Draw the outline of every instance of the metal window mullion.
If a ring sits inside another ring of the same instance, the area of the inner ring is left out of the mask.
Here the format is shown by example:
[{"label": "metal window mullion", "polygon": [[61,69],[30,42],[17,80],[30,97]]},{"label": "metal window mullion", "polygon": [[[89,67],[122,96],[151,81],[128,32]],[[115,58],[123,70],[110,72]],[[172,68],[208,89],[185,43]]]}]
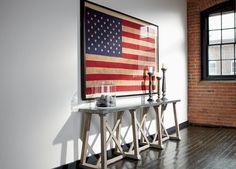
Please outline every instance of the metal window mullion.
[{"label": "metal window mullion", "polygon": [[223,13],[221,9],[221,39],[220,52],[220,75],[222,76],[223,75],[222,72],[222,41],[223,43],[222,38],[222,13]]},{"label": "metal window mullion", "polygon": [[235,37],[234,42],[234,62],[233,66],[234,70],[233,68],[234,74],[235,76],[236,74],[236,70],[235,72],[236,66],[236,55],[235,57],[236,50],[236,46],[235,48],[236,42],[236,21],[235,23],[236,19],[236,8],[234,5],[234,39]]}]

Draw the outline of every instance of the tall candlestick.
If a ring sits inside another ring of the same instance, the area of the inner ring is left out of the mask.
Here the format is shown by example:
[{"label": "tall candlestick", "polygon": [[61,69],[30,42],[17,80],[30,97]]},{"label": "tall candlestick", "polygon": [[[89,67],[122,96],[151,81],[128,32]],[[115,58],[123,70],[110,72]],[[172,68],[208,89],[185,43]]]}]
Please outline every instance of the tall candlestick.
[{"label": "tall candlestick", "polygon": [[161,100],[164,101],[166,101],[168,99],[164,96],[166,96],[166,81],[165,74],[167,69],[163,67],[161,68],[163,69],[161,69],[163,73],[162,87],[162,96]]},{"label": "tall candlestick", "polygon": [[152,77],[153,73],[152,72],[148,72],[149,78],[149,99],[146,101],[152,102],[153,101],[152,94]]},{"label": "tall candlestick", "polygon": [[157,86],[158,84],[157,89],[157,100],[155,101],[160,102],[161,101],[160,96],[160,88],[161,90],[160,83],[161,77],[157,75],[156,79],[157,77]]}]

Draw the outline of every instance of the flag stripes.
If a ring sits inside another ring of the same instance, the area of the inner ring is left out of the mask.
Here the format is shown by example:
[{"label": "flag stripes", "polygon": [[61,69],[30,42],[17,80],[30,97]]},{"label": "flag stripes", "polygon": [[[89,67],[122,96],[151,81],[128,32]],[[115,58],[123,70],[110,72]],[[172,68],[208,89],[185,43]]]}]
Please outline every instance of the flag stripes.
[{"label": "flag stripes", "polygon": [[107,79],[112,80],[138,80],[143,81],[145,77],[143,76],[135,76],[131,75],[115,74],[88,74],[87,73],[86,78],[88,81],[93,80],[103,80]]},{"label": "flag stripes", "polygon": [[[117,95],[124,95],[143,94],[148,91],[148,79],[147,72],[148,66],[153,66],[155,71],[157,64],[157,27],[152,26],[151,28],[149,23],[136,20],[130,17],[127,17],[121,14],[116,15],[114,12],[100,7],[96,7],[92,4],[85,3],[89,7],[96,11],[96,10],[110,16],[111,18],[107,19],[105,15],[102,15],[107,21],[112,19],[113,16],[116,16],[116,22],[118,22],[117,18],[121,20],[121,51],[121,55],[104,55],[101,53],[84,53],[86,70],[85,68],[86,91],[86,98],[91,98],[97,96],[95,89],[96,85],[100,82],[108,82],[112,81],[116,87]],[[112,43],[112,39],[111,42],[107,47],[107,50],[115,48],[117,44]],[[117,48],[115,52],[118,52]],[[99,16],[99,13],[96,15]],[[109,23],[106,24],[109,26]]]}]

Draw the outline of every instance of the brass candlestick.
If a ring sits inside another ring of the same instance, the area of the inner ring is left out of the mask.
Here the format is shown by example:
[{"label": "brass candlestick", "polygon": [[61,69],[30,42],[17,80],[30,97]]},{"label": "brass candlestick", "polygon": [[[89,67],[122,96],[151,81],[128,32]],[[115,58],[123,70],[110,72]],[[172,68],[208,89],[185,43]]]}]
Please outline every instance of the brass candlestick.
[{"label": "brass candlestick", "polygon": [[149,78],[149,99],[146,101],[152,102],[153,101],[152,92],[152,77],[153,73],[152,72],[148,72]]},{"label": "brass candlestick", "polygon": [[162,87],[162,96],[161,100],[164,101],[166,101],[168,99],[164,96],[166,96],[166,81],[165,74],[167,69],[163,67],[161,68],[163,69],[161,69],[163,73]]},{"label": "brass candlestick", "polygon": [[161,77],[157,76],[156,79],[157,77],[157,86],[158,84],[157,89],[157,100],[155,101],[160,102],[161,101],[160,96],[160,91],[161,87],[160,89],[160,83]]}]

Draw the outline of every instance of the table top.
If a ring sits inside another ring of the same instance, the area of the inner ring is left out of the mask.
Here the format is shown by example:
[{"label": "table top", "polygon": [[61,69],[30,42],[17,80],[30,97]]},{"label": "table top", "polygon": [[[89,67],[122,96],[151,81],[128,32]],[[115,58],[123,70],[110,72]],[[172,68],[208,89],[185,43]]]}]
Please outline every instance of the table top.
[{"label": "table top", "polygon": [[117,104],[117,106],[113,107],[99,107],[95,106],[91,107],[87,106],[88,107],[79,108],[79,112],[87,113],[98,114],[104,114],[104,115],[109,113],[113,113],[128,110],[135,110],[141,108],[157,106],[165,104],[172,103],[180,102],[180,100],[178,99],[176,100],[169,100],[158,102],[155,101],[151,102],[146,101],[143,103],[138,103],[127,105],[121,105]]}]

